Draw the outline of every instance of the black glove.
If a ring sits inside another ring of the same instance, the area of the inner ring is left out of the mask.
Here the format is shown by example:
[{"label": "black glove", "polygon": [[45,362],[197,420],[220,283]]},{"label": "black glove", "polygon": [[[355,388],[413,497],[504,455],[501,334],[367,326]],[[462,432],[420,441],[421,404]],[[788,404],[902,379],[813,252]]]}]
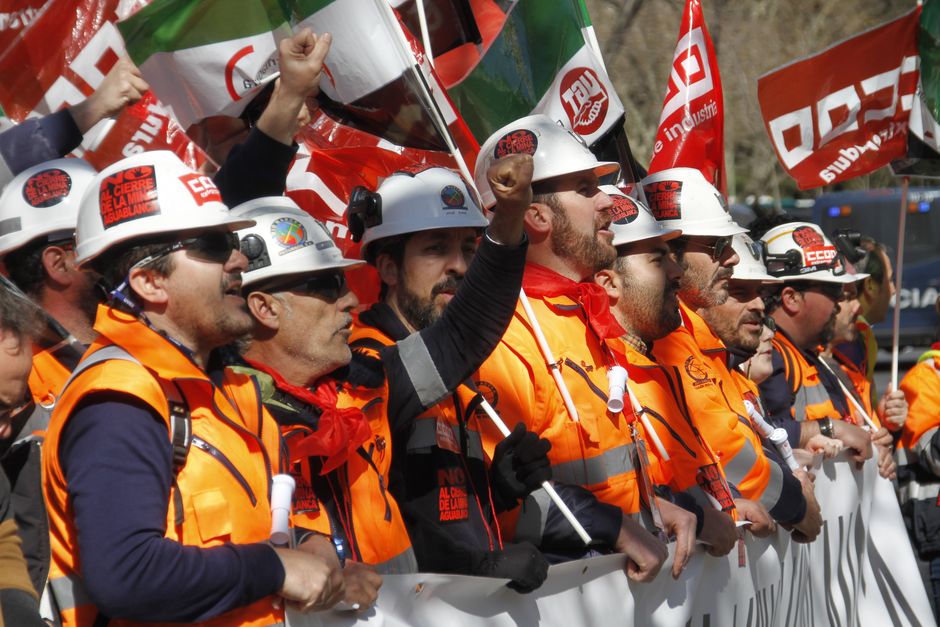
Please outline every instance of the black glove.
[{"label": "black glove", "polygon": [[502,511],[515,507],[517,501],[539,487],[552,476],[551,467],[547,454],[552,444],[547,440],[539,437],[533,432],[527,430],[523,424],[519,422],[508,436],[495,447],[490,473],[497,507]]},{"label": "black glove", "polygon": [[495,551],[484,553],[483,558],[473,574],[481,576],[512,579],[507,586],[519,592],[526,593],[537,589],[546,579],[549,565],[542,553],[532,544],[526,541],[505,545],[504,551]]}]

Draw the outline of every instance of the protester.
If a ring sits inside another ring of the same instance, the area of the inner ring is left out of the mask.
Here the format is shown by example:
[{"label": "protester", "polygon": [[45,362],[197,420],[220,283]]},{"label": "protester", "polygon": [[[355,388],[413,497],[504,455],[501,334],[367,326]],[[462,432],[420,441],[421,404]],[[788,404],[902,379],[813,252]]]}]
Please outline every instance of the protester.
[{"label": "protester", "polygon": [[[11,423],[28,403],[28,388],[27,379],[31,366],[30,340],[39,330],[36,307],[26,299],[12,291],[5,284],[0,286],[0,443],[10,435]],[[0,469],[0,624],[29,627],[45,625],[38,613],[39,593],[29,575],[14,517],[15,499],[4,471]]]},{"label": "protester", "polygon": [[[510,587],[525,593],[542,584],[548,572],[545,557],[529,542],[503,542],[495,515],[510,508],[551,475],[545,454],[549,443],[522,429],[497,448],[491,459],[484,459],[475,409],[481,397],[467,379],[490,353],[504,331],[515,304],[525,260],[525,247],[504,245],[524,241],[522,218],[530,203],[531,158],[518,155],[496,162],[488,175],[496,187],[497,209],[489,226],[479,208],[477,196],[461,177],[447,168],[422,168],[390,175],[373,194],[362,188],[354,191],[347,218],[355,237],[362,240],[361,256],[377,268],[382,284],[382,300],[355,317],[351,340],[357,360],[374,370],[384,363],[388,402],[381,418],[391,431],[391,490],[401,506],[421,570],[510,578]],[[513,255],[501,264],[513,273],[481,280],[480,269],[491,267],[494,248]]]},{"label": "protester", "polygon": [[654,342],[674,331],[681,323],[677,294],[682,270],[672,257],[667,242],[681,235],[681,230],[666,228],[656,220],[645,206],[611,186],[602,186],[614,203],[611,228],[618,255],[611,268],[595,273],[595,282],[604,287],[610,299],[612,313],[625,332],[620,338],[608,340],[618,363],[626,367],[628,392],[625,399],[629,404],[635,395],[645,418],[644,427],[653,429],[657,444],[653,447],[659,458],[660,482],[671,487],[675,493],[687,495],[695,504],[692,509],[697,515],[697,537],[707,543],[709,553],[718,556],[726,554],[737,544],[738,536],[734,519],[720,510],[720,501],[731,494],[716,454],[701,436],[693,420],[695,411],[677,391],[682,386],[671,370],[656,363],[650,352]]},{"label": "protester", "polygon": [[792,448],[803,447],[816,435],[839,439],[852,453],[853,460],[863,461],[871,456],[871,436],[848,419],[852,416],[848,403],[835,378],[819,361],[818,348],[831,339],[845,284],[855,282],[855,277],[846,274],[845,267],[835,248],[815,224],[791,222],[771,228],[760,236],[767,248],[766,265],[770,274],[785,281],[766,294],[765,303],[768,314],[774,318],[778,332],[774,340],[773,371],[770,377],[760,384],[761,395],[771,423],[786,430]]},{"label": "protester", "polygon": [[[912,543],[920,558],[929,563],[929,577],[936,615],[940,616],[940,547],[940,508],[936,505],[940,494],[940,396],[940,343],[936,343],[918,359],[918,363],[902,379],[900,389],[910,401],[909,416],[903,427],[897,449],[899,497],[902,513]],[[935,306],[940,316],[940,297]]]},{"label": "protester", "polygon": [[120,57],[91,96],[79,103],[39,118],[29,118],[0,134],[0,190],[15,176],[26,169],[44,162],[63,157],[78,147],[86,133],[102,120],[116,115],[127,105],[138,101],[149,87],[142,77],[139,70],[128,57]]},{"label": "protester", "polygon": [[[617,173],[617,163],[599,162],[574,133],[561,128],[545,115],[534,115],[515,121],[492,134],[482,145],[474,175],[486,208],[496,203],[490,183],[484,175],[493,161],[509,154],[530,154],[533,158],[533,199],[524,222],[530,243],[523,282],[524,293],[511,322],[495,351],[478,372],[477,387],[489,391],[489,401],[511,428],[519,422],[551,442],[550,457],[554,481],[585,487],[601,501],[621,508],[621,520],[612,517],[603,530],[596,519],[590,536],[628,556],[627,575],[633,580],[646,581],[654,578],[666,557],[666,547],[635,519],[650,505],[658,509],[667,532],[677,536],[673,574],[678,574],[686,564],[695,528],[694,515],[662,498],[642,494],[639,485],[652,486],[645,470],[647,458],[640,459],[627,416],[607,410],[607,353],[604,341],[624,333],[611,314],[605,291],[591,281],[595,272],[611,266],[617,254],[611,243],[611,198],[599,189],[600,177]],[[484,423],[483,434],[486,451],[492,451],[503,438],[492,425]],[[559,377],[566,389],[560,389],[551,371],[563,363]],[[538,326],[548,346],[540,347],[533,327]],[[564,401],[566,392],[573,402]]]},{"label": "protester", "polygon": [[680,281],[679,297],[682,325],[653,346],[653,354],[659,363],[675,369],[679,374],[683,392],[695,410],[693,419],[703,436],[719,457],[729,483],[738,491],[738,495],[726,495],[721,504],[723,508],[735,507],[739,519],[752,521],[748,530],[761,537],[775,531],[774,521],[796,526],[798,540],[812,540],[818,532],[821,522],[808,479],[795,477],[776,457],[767,455],[760,437],[750,426],[742,397],[728,368],[726,346],[702,317],[705,310],[725,303],[729,296],[729,284],[733,269],[740,259],[731,245],[732,236],[744,232],[730,217],[720,194],[698,171],[686,168],[674,168],[653,174],[642,180],[654,216],[666,226],[683,230],[682,236],[670,242],[670,246],[684,272]]},{"label": "protester", "polygon": [[277,624],[284,618],[274,602],[279,596],[306,610],[330,607],[343,596],[343,581],[332,544],[315,536],[296,549],[273,549],[266,541],[271,532],[270,475],[284,468],[278,426],[262,407],[250,378],[219,368],[211,351],[251,331],[252,321],[240,292],[241,273],[248,266],[231,231],[253,223],[230,215],[209,179],[187,169],[171,152],[143,153],[115,163],[96,176],[79,210],[76,261],[99,271],[111,291],[110,303],[99,308],[95,328],[99,335],[72,376],[54,410],[47,435],[43,477],[51,528],[52,556],[50,587],[63,625],[87,625],[112,619],[173,622],[217,620],[218,624]]}]

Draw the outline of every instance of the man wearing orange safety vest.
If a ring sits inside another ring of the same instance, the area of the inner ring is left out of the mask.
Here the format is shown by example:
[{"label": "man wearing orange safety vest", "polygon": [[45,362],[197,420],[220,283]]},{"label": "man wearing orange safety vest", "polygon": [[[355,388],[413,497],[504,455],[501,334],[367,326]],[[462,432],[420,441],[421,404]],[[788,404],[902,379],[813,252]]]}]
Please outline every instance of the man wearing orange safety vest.
[{"label": "man wearing orange safety vest", "polygon": [[724,555],[734,547],[738,537],[733,517],[721,511],[721,501],[733,514],[732,496],[717,456],[702,436],[692,418],[694,411],[687,403],[675,370],[663,367],[654,360],[650,352],[654,342],[674,331],[680,323],[677,291],[682,270],[672,257],[667,242],[681,235],[679,229],[668,229],[656,220],[645,206],[613,186],[602,186],[613,201],[611,229],[618,256],[611,268],[595,273],[595,282],[604,287],[610,299],[612,312],[625,332],[621,337],[608,340],[618,364],[626,368],[628,375],[625,401],[631,404],[634,397],[641,408],[641,418],[659,462],[656,468],[658,482],[668,486],[678,495],[685,495],[693,501],[697,520],[697,537],[708,543],[708,551],[714,555]]},{"label": "man wearing orange safety vest", "polygon": [[[616,365],[604,340],[621,336],[623,330],[611,314],[606,293],[592,281],[594,273],[610,266],[616,257],[610,229],[612,201],[599,187],[600,177],[618,173],[618,164],[598,161],[579,137],[542,114],[519,119],[497,131],[483,144],[474,172],[486,207],[495,204],[491,185],[484,175],[492,162],[509,154],[531,154],[534,164],[532,201],[524,223],[530,242],[520,302],[503,339],[478,372],[478,387],[489,392],[489,400],[508,425],[521,423],[551,442],[550,457],[554,481],[588,489],[599,501],[619,507],[619,520],[603,539],[607,547],[628,555],[627,576],[644,582],[654,577],[666,556],[665,546],[638,522],[642,511],[660,515],[667,532],[678,536],[673,572],[676,577],[689,558],[695,535],[695,515],[654,494],[648,466],[650,460],[642,442],[637,440],[632,410],[608,411],[608,370]],[[491,451],[501,438],[495,428],[484,425],[484,444]],[[536,505],[527,500],[525,508]]]},{"label": "man wearing orange safety vest", "polygon": [[775,320],[777,331],[773,344],[773,373],[758,386],[771,423],[786,430],[792,448],[803,448],[818,434],[837,439],[854,452],[852,457],[859,462],[872,456],[871,436],[857,425],[836,377],[819,361],[818,348],[831,339],[845,284],[855,282],[856,278],[848,274],[839,253],[816,224],[790,222],[775,226],[760,235],[765,247],[765,263],[769,274],[784,281],[765,293],[766,310]]},{"label": "man wearing orange safety vest", "polygon": [[751,521],[750,531],[759,536],[774,531],[774,521],[798,526],[800,533],[812,540],[818,532],[821,521],[817,513],[808,507],[801,482],[776,458],[767,455],[760,437],[752,427],[741,395],[727,367],[727,348],[701,316],[702,310],[727,302],[733,267],[741,260],[731,245],[732,236],[745,231],[731,219],[721,194],[695,169],[672,168],[649,176],[642,182],[654,216],[667,226],[682,229],[683,235],[669,244],[684,271],[679,291],[682,326],[654,345],[653,354],[661,364],[675,368],[681,378],[683,391],[696,411],[693,419],[720,459],[728,481],[739,492],[735,504],[739,517]]},{"label": "man wearing orange safety vest", "polygon": [[[920,558],[929,563],[929,576],[935,607],[940,597],[940,341],[920,357],[917,364],[902,379],[900,387],[910,402],[909,412],[897,448],[899,496],[902,514],[912,543]],[[935,308],[940,316],[940,297]]]},{"label": "man wearing orange safety vest", "polygon": [[421,570],[509,578],[509,586],[523,593],[540,586],[547,574],[547,561],[531,542],[504,542],[495,515],[516,505],[520,498],[551,476],[545,454],[549,444],[524,430],[513,435],[487,459],[479,435],[479,418],[474,411],[482,399],[468,377],[492,350],[510,318],[520,283],[526,248],[521,221],[527,205],[531,165],[526,158],[514,158],[497,163],[493,173],[501,182],[498,211],[488,226],[475,193],[457,173],[442,167],[418,167],[390,175],[374,193],[360,187],[353,192],[347,217],[356,239],[362,240],[361,255],[376,268],[382,283],[380,300],[354,319],[351,340],[356,362],[385,373],[388,402],[376,409],[391,434],[391,490],[400,505]]},{"label": "man wearing orange safety vest", "polygon": [[98,335],[66,385],[53,412],[46,438],[43,478],[51,531],[52,559],[49,582],[54,606],[63,625],[118,625],[190,622],[208,625],[282,625],[284,617],[276,598],[293,601],[302,611],[329,607],[343,597],[343,580],[332,544],[315,536],[295,550],[270,546],[272,476],[285,470],[278,425],[262,407],[254,380],[221,367],[213,351],[251,331],[252,319],[240,294],[241,273],[248,266],[232,231],[253,223],[230,215],[211,180],[187,168],[173,153],[163,151],[141,154],[112,164],[93,179],[79,209],[75,262],[96,269],[111,290],[109,304],[99,307],[94,327]]}]

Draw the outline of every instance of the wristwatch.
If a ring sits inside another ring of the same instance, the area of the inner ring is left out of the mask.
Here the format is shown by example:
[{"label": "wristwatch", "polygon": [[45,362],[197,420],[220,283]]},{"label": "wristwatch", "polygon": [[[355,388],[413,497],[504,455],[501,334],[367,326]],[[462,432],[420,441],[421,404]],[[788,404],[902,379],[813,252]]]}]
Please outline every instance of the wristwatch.
[{"label": "wristwatch", "polygon": [[833,438],[833,427],[831,418],[827,418],[819,419],[819,427],[821,434],[828,438]]}]

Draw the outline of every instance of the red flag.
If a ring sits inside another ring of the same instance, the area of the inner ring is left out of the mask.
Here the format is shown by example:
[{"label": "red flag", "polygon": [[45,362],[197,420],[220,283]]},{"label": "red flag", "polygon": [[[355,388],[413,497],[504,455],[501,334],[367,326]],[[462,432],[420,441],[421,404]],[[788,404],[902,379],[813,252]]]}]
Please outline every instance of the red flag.
[{"label": "red flag", "polygon": [[[11,119],[21,121],[29,115],[42,115],[79,102],[91,95],[117,60],[125,51],[123,41],[116,27],[118,0],[49,0],[41,12],[0,55],[0,106]],[[147,150],[171,149],[194,168],[205,162],[205,156],[182,132],[178,125],[168,117],[158,101],[150,93],[141,102],[124,110],[111,125],[103,124],[86,135],[85,147],[91,139],[95,145],[93,150],[79,154],[100,169],[119,159]]]},{"label": "red flag", "polygon": [[700,0],[687,0],[683,16],[649,169],[651,173],[674,167],[689,167],[697,169],[724,194],[726,189],[723,145],[724,125],[723,96],[717,60],[712,42],[706,28]]},{"label": "red flag", "polygon": [[901,17],[847,39],[819,53],[794,62],[765,74],[758,80],[758,97],[766,129],[782,166],[796,181],[801,190],[846,180],[872,171],[906,155],[908,121],[918,78],[916,36],[920,11],[919,7]]},{"label": "red flag", "polygon": [[[302,208],[324,224],[345,256],[358,259],[360,244],[353,242],[345,223],[344,214],[352,189],[359,184],[375,191],[383,179],[393,172],[418,165],[433,165],[457,169],[455,160],[449,153],[401,147],[368,133],[340,124],[321,111],[309,125],[303,129],[298,139],[303,148],[289,171],[286,194]],[[352,290],[364,305],[377,301],[379,290],[379,277],[370,265],[346,272]]]}]

